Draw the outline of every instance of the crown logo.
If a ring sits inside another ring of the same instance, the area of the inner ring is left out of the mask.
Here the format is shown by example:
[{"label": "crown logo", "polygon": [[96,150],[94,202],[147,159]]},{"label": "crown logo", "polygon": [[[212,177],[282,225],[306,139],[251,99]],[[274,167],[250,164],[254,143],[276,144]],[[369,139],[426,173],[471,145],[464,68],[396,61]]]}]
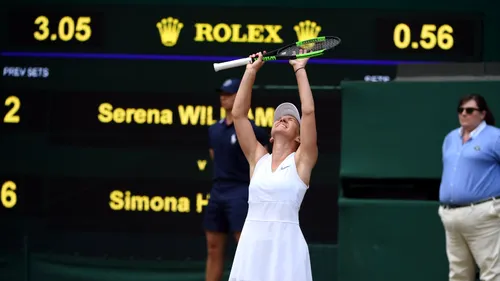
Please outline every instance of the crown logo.
[{"label": "crown logo", "polygon": [[294,26],[294,29],[296,33],[298,40],[301,41],[306,40],[317,37],[319,33],[321,30],[321,26],[317,25],[317,23],[313,21],[307,20],[305,20]]},{"label": "crown logo", "polygon": [[169,18],[164,18],[156,24],[156,26],[159,32],[162,44],[167,47],[171,47],[176,45],[178,39],[182,28],[183,28],[183,23],[176,18],[168,17]]}]

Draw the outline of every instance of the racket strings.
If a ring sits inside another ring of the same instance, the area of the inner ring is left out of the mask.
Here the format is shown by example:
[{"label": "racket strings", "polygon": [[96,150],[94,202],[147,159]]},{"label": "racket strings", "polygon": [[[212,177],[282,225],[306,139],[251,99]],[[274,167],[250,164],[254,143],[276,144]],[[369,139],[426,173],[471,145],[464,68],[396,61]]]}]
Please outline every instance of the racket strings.
[{"label": "racket strings", "polygon": [[305,49],[309,51],[314,51],[325,50],[330,49],[338,45],[339,41],[335,39],[326,39],[326,40],[313,43],[309,43],[302,46],[303,49]]},{"label": "racket strings", "polygon": [[331,38],[321,41],[308,43],[298,46],[291,46],[281,51],[280,52],[279,54],[283,56],[292,56],[297,55],[301,53],[304,53],[304,49],[307,52],[311,52],[323,50],[327,50],[333,48],[338,45],[340,41],[334,38],[329,39]]}]

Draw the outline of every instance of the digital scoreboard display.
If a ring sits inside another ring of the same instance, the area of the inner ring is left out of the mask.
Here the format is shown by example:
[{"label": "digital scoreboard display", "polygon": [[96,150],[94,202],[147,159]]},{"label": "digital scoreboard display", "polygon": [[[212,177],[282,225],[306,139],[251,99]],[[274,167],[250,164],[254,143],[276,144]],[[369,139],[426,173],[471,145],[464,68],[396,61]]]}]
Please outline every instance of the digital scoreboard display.
[{"label": "digital scoreboard display", "polygon": [[[211,63],[238,58],[263,50],[272,50],[291,42],[321,35],[334,35],[342,38],[342,44],[324,57],[311,59],[308,69],[317,108],[318,141],[320,156],[301,210],[301,224],[308,242],[336,242],[337,198],[340,146],[341,95],[337,85],[342,80],[364,80],[368,82],[386,82],[394,78],[396,66],[402,62],[482,61],[482,17],[474,14],[339,10],[286,9],[278,16],[258,13],[259,8],[176,7],[143,5],[109,6],[45,5],[24,7],[12,5],[1,10],[0,21],[2,79],[0,93],[0,216],[17,217],[42,217],[47,228],[84,231],[162,232],[183,235],[202,235],[202,218],[212,184],[212,165],[208,151],[208,127],[224,117],[215,89],[228,77],[241,77],[244,67],[215,73]],[[287,100],[300,105],[292,68],[284,62],[267,63],[257,77],[249,118],[270,132],[275,106]]]},{"label": "digital scoreboard display", "polygon": [[[401,63],[480,62],[483,58],[483,15],[479,13],[404,11],[321,9],[302,9],[279,8],[283,11],[278,18],[274,14],[258,13],[262,8],[254,7],[168,6],[147,5],[39,5],[21,6],[9,5],[0,12],[3,27],[0,31],[3,39],[2,56],[9,66],[28,58],[39,62],[39,66],[23,74],[11,69],[4,70],[2,75],[8,77],[22,75],[33,77],[43,77],[48,75],[44,68],[61,70],[61,67],[49,67],[61,60],[72,60],[71,70],[64,70],[64,80],[68,72],[79,73],[89,71],[88,66],[83,60],[96,60],[92,65],[108,75],[111,71],[123,79],[138,79],[127,62],[147,65],[151,76],[161,71],[156,62],[179,62],[186,70],[195,63],[206,62],[202,68],[205,73],[212,72],[211,63],[240,58],[262,50],[270,51],[289,43],[317,36],[332,35],[340,37],[343,41],[336,49],[322,57],[311,60],[311,64],[318,64],[316,77],[325,82],[338,84],[340,80],[364,80],[370,82],[387,82],[395,77],[396,66]],[[120,68],[110,61],[120,61]],[[276,83],[275,78],[262,83]]]},{"label": "digital scoreboard display", "polygon": [[[117,91],[113,92],[14,90],[3,89],[0,97],[3,102],[0,125],[2,164],[0,176],[1,192],[0,214],[44,216],[49,224],[55,228],[112,231],[163,231],[183,234],[201,233],[201,221],[204,208],[207,204],[212,183],[212,164],[208,151],[208,128],[226,114],[218,103],[218,96],[213,89],[205,92],[164,92],[154,93]],[[317,113],[320,135],[318,143],[322,152],[308,196],[304,203],[305,224],[317,239],[334,239],[332,232],[320,227],[320,213],[333,220],[334,209],[324,213],[320,206],[335,206],[337,177],[329,175],[338,170],[340,96],[337,90],[319,90],[315,92],[317,104],[329,103],[334,113],[326,111]],[[255,90],[252,108],[249,112],[249,118],[269,132],[272,125],[275,106],[285,100],[299,104],[298,93],[292,90]]]},{"label": "digital scoreboard display", "polygon": [[262,8],[252,7],[180,7],[141,5],[120,6],[112,5],[87,6],[72,5],[68,6],[49,6],[10,8],[2,22],[8,28],[6,50],[40,53],[70,52],[74,57],[81,53],[98,55],[111,54],[134,54],[155,55],[166,54],[188,60],[203,56],[244,56],[262,50],[271,50],[298,40],[324,35],[340,36],[342,43],[329,57],[337,59],[368,60],[441,61],[480,61],[482,53],[482,19],[480,14],[464,13],[453,13],[356,10],[284,9],[278,18],[274,13],[258,13]]}]

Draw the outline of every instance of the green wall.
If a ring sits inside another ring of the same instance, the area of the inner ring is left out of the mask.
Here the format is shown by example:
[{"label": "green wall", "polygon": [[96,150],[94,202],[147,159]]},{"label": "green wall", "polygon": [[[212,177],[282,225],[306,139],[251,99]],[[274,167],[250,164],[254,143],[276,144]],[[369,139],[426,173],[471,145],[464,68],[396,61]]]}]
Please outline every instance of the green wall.
[{"label": "green wall", "polygon": [[396,281],[402,278],[406,281],[433,281],[446,280],[448,268],[445,249],[444,230],[438,214],[438,198],[441,170],[441,149],[445,135],[458,126],[456,109],[459,98],[464,94],[477,93],[484,95],[495,116],[500,116],[500,81],[482,81],[476,82],[402,82],[378,83],[342,82],[342,120],[341,177],[343,193],[339,200],[339,271],[338,280],[345,281]]},{"label": "green wall", "polygon": [[438,215],[438,207],[436,202],[392,200],[365,200],[341,199],[339,203],[339,232],[338,273],[337,280],[342,281],[440,281],[447,280],[448,272],[448,267],[446,255],[444,230]]},{"label": "green wall", "polygon": [[451,130],[459,126],[456,112],[457,102],[462,95],[473,93],[479,93],[484,95],[495,115],[500,117],[500,81],[486,81],[484,82],[399,82],[383,83],[345,82],[341,84],[342,90],[342,120],[341,177],[362,178],[439,178],[441,174],[441,148],[445,135]]}]

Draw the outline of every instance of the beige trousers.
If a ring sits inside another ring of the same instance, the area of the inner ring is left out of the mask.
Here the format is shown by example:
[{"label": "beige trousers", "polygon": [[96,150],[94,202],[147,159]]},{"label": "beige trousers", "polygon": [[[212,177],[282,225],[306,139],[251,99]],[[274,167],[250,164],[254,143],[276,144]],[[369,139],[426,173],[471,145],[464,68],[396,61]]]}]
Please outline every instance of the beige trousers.
[{"label": "beige trousers", "polygon": [[440,206],[438,211],[445,229],[447,255],[449,263],[449,281],[471,281],[475,280],[475,264],[479,267],[481,281],[500,281],[500,199],[471,206],[452,209],[447,209]]}]

